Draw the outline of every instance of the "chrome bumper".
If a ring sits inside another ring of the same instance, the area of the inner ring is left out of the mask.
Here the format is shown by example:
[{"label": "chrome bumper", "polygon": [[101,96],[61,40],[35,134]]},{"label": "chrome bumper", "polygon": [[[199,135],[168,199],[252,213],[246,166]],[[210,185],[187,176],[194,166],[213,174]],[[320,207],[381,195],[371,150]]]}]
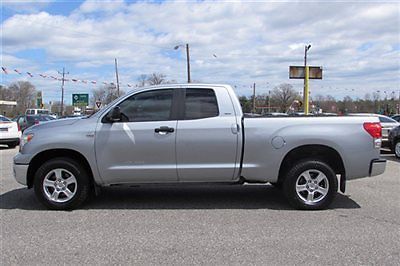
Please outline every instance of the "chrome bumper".
[{"label": "chrome bumper", "polygon": [[379,175],[383,173],[384,173],[386,166],[386,160],[382,159],[376,159],[371,161],[369,172],[369,176],[374,176]]},{"label": "chrome bumper", "polygon": [[13,171],[14,177],[18,183],[19,183],[26,186],[27,184],[27,174],[29,165],[19,164],[15,164],[14,162],[13,167]]}]

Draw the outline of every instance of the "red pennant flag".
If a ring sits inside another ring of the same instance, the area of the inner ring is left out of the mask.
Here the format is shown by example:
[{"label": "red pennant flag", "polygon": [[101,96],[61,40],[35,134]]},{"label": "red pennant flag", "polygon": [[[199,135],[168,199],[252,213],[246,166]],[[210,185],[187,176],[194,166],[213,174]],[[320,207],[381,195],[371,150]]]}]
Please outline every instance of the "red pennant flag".
[{"label": "red pennant flag", "polygon": [[3,72],[6,74],[8,74],[8,73],[5,67],[2,67]]},{"label": "red pennant flag", "polygon": [[50,76],[50,78],[57,80],[57,78],[53,76]]},{"label": "red pennant flag", "polygon": [[31,77],[33,77],[32,73],[28,72],[25,72]]},{"label": "red pennant flag", "polygon": [[88,82],[85,80],[81,80],[81,82],[86,84]]},{"label": "red pennant flag", "polygon": [[96,84],[98,82],[94,81],[91,81],[92,84]]},{"label": "red pennant flag", "polygon": [[101,82],[105,85],[107,85],[109,83],[103,82]]},{"label": "red pennant flag", "polygon": [[46,78],[47,76],[43,74],[39,74],[39,76],[43,77],[41,78]]},{"label": "red pennant flag", "polygon": [[70,79],[74,82],[76,82],[80,80],[74,79]]},{"label": "red pennant flag", "polygon": [[127,84],[128,87],[133,87],[129,84]]},{"label": "red pennant flag", "polygon": [[23,74],[21,72],[16,69],[13,70],[20,75]]}]

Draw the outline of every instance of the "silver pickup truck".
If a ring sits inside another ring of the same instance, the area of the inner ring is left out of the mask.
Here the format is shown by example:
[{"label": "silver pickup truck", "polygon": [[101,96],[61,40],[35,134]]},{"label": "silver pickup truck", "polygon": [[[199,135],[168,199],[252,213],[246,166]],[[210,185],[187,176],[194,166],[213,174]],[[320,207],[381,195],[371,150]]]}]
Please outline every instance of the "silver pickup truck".
[{"label": "silver pickup truck", "polygon": [[38,125],[26,130],[21,138],[20,151],[14,158],[14,176],[19,183],[34,188],[37,198],[50,209],[72,209],[83,203],[91,193],[99,191],[101,186],[126,185],[203,183],[222,184],[270,183],[282,189],[291,205],[300,209],[324,209],[331,203],[339,188],[344,193],[346,180],[377,175],[384,172],[387,161],[380,159],[381,127],[377,117],[287,117],[245,118],[238,100],[232,88],[226,85],[190,84],[167,85],[146,88],[126,94],[92,116],[76,119],[65,119]]}]

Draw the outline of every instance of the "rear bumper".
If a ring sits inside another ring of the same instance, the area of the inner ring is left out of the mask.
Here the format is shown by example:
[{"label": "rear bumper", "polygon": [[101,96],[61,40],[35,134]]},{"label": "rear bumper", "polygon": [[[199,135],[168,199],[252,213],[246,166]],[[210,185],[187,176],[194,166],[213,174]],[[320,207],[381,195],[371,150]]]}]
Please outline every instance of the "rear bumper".
[{"label": "rear bumper", "polygon": [[18,183],[19,183],[26,186],[27,184],[27,174],[29,165],[21,164],[15,164],[14,162],[13,167],[13,171],[14,177]]},{"label": "rear bumper", "polygon": [[386,160],[382,159],[375,159],[371,161],[370,166],[369,172],[369,176],[374,176],[379,175],[383,173],[384,173],[386,166]]},{"label": "rear bumper", "polygon": [[20,139],[19,137],[16,137],[12,138],[8,138],[0,139],[0,144],[4,144],[15,143],[15,142],[19,143]]}]

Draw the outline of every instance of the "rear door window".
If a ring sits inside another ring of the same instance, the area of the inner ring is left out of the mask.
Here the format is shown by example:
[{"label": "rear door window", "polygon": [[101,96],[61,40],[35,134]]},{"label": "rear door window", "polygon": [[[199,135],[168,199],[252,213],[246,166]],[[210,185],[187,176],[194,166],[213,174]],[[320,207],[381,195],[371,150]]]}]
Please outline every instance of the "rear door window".
[{"label": "rear door window", "polygon": [[219,111],[217,99],[215,93],[213,89],[206,89],[188,88],[186,90],[184,110],[184,119],[187,120],[215,117],[219,115]]}]

